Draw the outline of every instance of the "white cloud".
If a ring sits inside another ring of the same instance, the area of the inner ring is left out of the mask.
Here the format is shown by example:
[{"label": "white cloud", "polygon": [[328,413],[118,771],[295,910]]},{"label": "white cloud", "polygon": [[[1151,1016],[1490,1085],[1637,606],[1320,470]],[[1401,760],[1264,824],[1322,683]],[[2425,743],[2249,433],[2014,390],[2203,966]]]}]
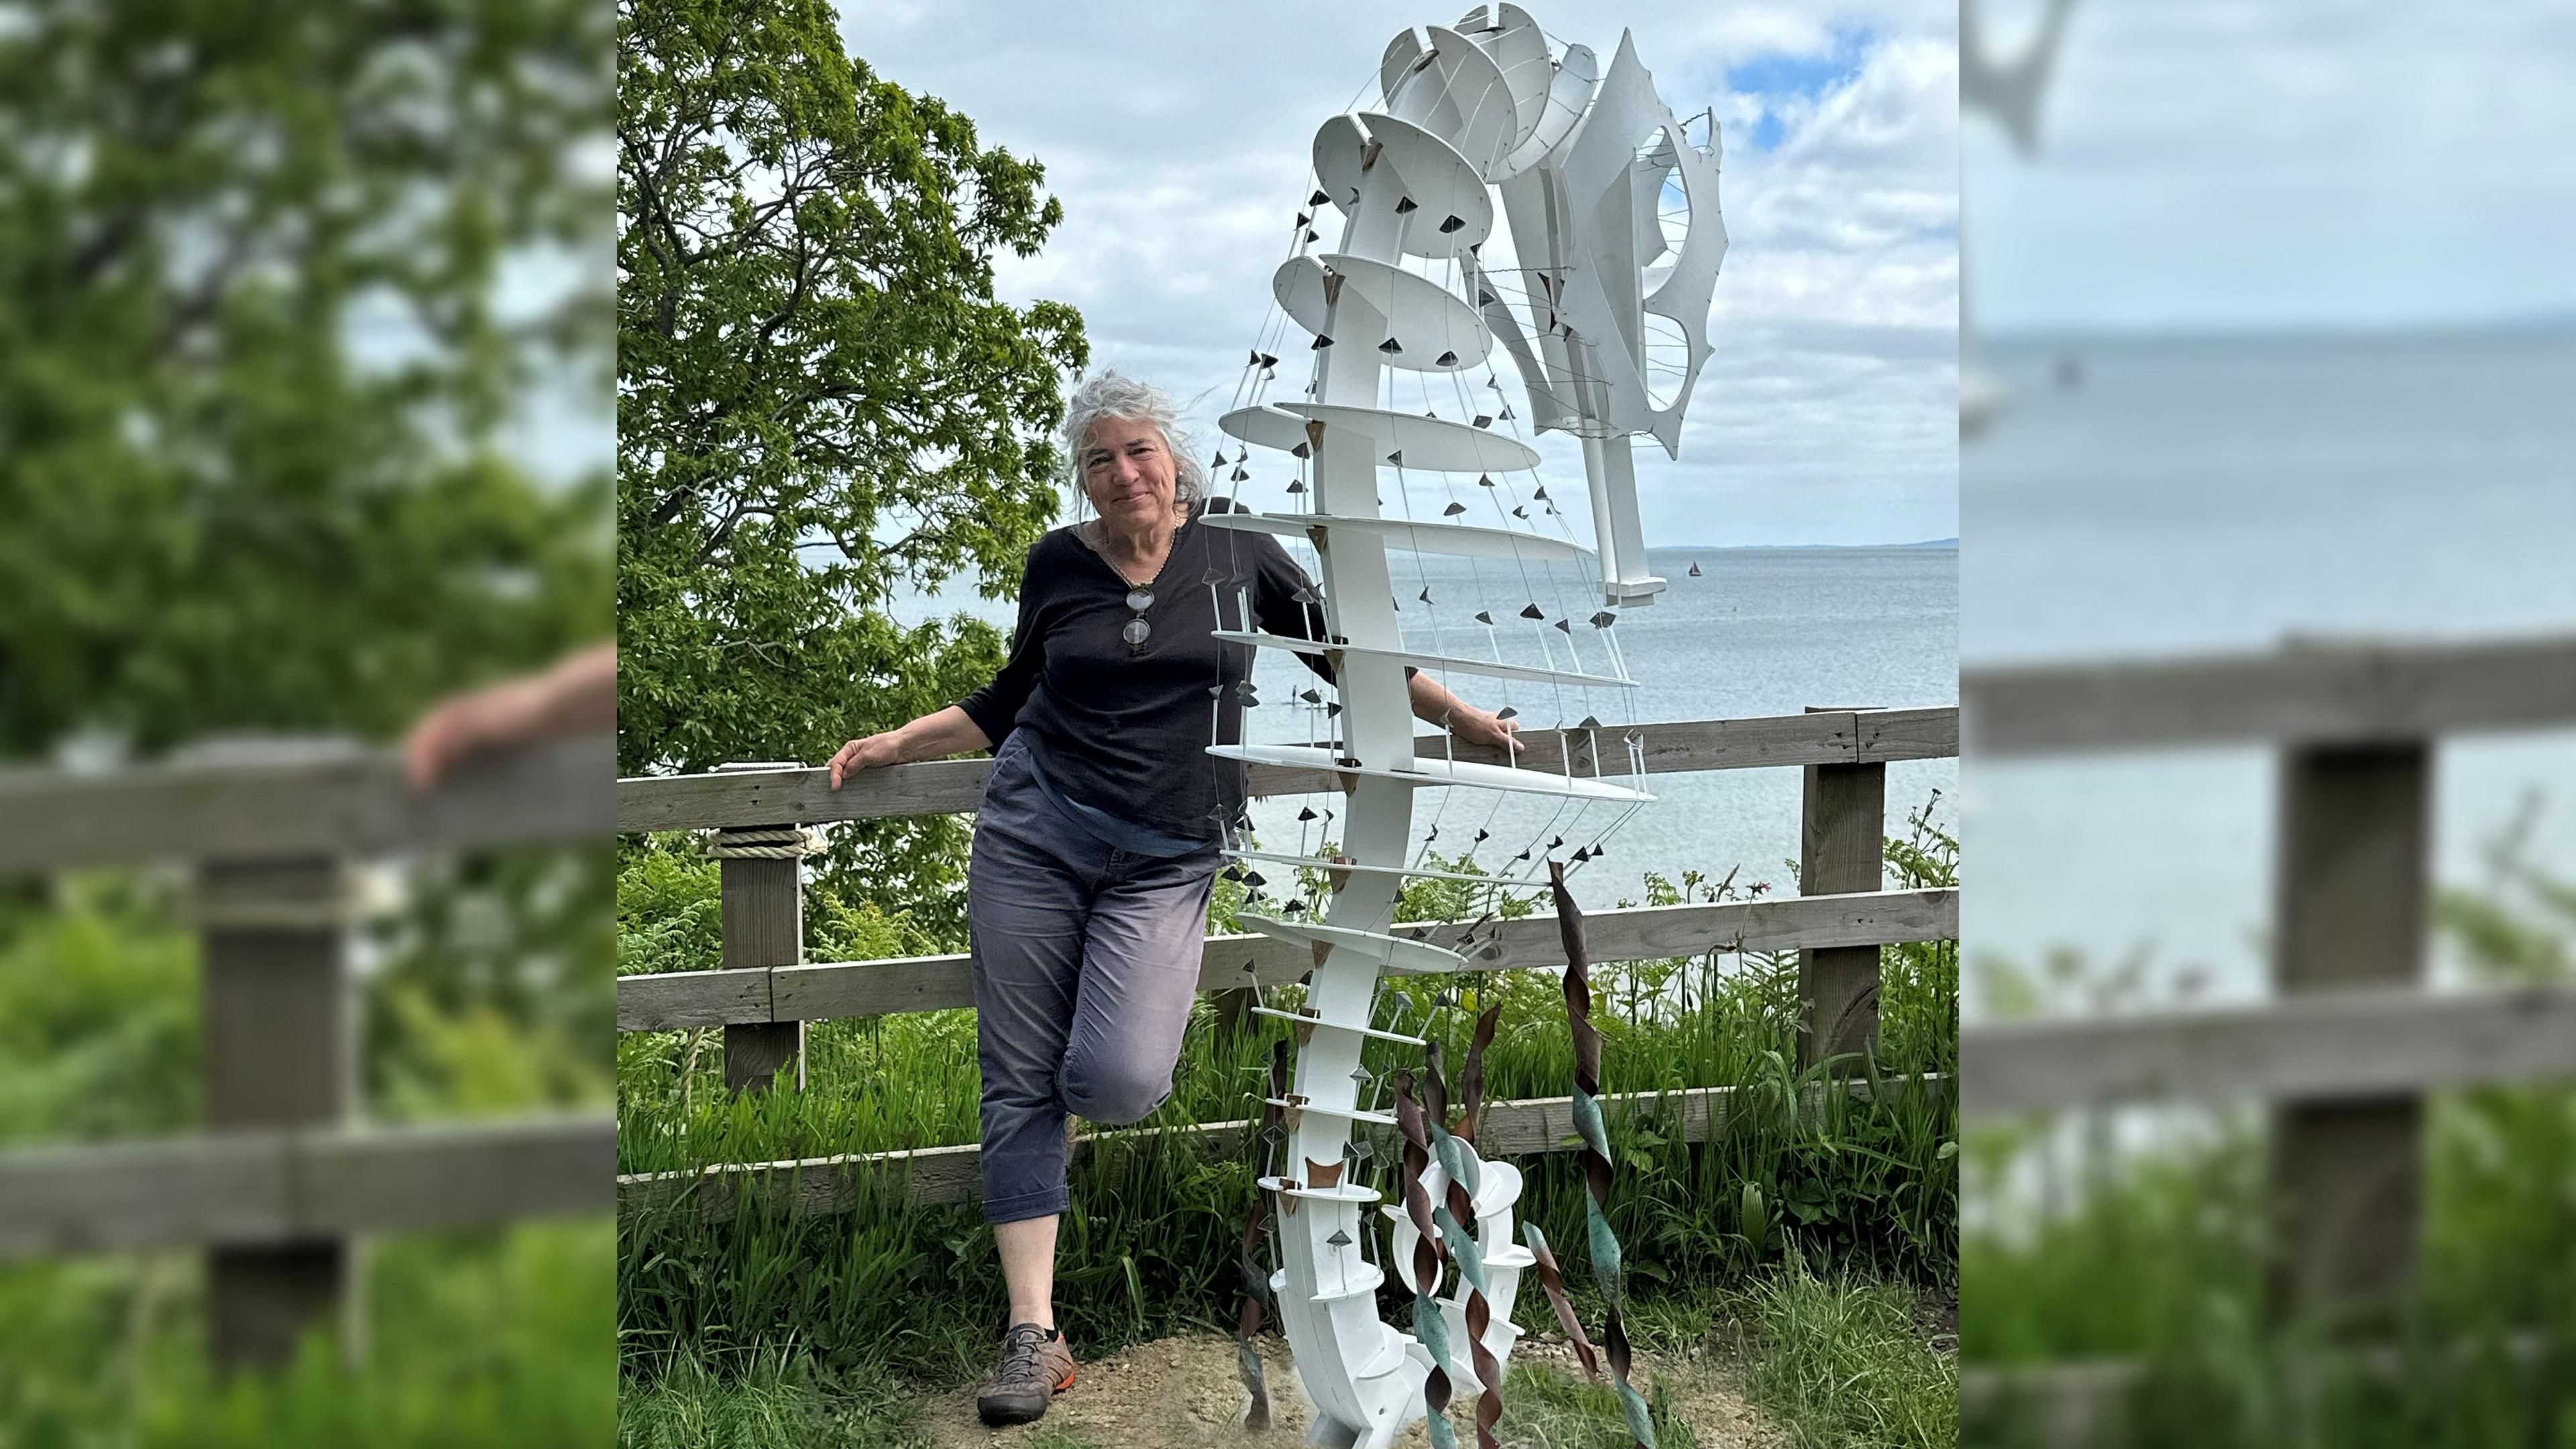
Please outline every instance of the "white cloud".
[{"label": "white cloud", "polygon": [[[1678,461],[1650,447],[1639,454],[1641,504],[1650,541],[1676,543],[1901,542],[1956,533],[1957,122],[1954,8],[1911,0],[1881,5],[1606,4],[1533,12],[1560,35],[1610,54],[1626,26],[1677,115],[1715,105],[1726,130],[1723,195],[1731,246],[1712,309],[1715,355],[1698,384]],[[1242,357],[1270,310],[1269,276],[1290,247],[1289,219],[1309,189],[1309,147],[1318,122],[1371,92],[1378,55],[1404,15],[1352,0],[1288,7],[1217,7],[1165,1],[1116,9],[1009,3],[978,7],[971,35],[945,9],[870,3],[844,7],[849,49],[888,80],[943,99],[977,122],[982,140],[1040,160],[1067,217],[1037,258],[1000,260],[997,283],[1010,298],[1054,297],[1083,309],[1099,364],[1149,377],[1186,398],[1207,394],[1206,423],[1230,400]],[[1819,95],[1763,97],[1781,127],[1775,149],[1749,144],[1761,107],[1723,87],[1728,68],[1767,58],[1836,56],[1849,49],[1854,72]],[[1574,448],[1547,439],[1548,476],[1580,476]],[[1451,10],[1409,17],[1446,24]]]}]

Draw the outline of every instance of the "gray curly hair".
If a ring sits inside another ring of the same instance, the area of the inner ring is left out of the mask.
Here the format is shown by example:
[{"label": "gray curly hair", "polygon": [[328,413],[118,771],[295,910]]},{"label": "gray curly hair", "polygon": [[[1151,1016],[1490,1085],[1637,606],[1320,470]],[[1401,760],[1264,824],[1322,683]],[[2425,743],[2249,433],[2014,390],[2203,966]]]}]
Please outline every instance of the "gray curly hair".
[{"label": "gray curly hair", "polygon": [[1181,407],[1163,391],[1110,370],[1084,379],[1069,400],[1060,435],[1065,448],[1065,469],[1078,497],[1087,499],[1080,457],[1095,423],[1105,417],[1153,424],[1162,435],[1175,463],[1176,502],[1185,509],[1204,500],[1208,493],[1208,476],[1204,464],[1194,456],[1192,439],[1181,423]]}]

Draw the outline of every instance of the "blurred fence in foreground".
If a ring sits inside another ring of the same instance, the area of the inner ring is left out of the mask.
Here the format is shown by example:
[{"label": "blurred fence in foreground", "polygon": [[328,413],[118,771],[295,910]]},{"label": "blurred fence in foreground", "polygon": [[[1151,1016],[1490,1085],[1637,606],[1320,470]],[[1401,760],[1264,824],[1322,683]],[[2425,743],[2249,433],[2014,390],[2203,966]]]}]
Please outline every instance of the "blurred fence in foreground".
[{"label": "blurred fence in foreground", "polygon": [[[2416,1271],[2422,1204],[2423,1094],[2431,1089],[2576,1077],[2576,986],[2427,994],[2434,747],[2443,736],[2576,726],[2576,636],[2465,643],[2293,641],[2276,653],[2204,659],[1967,670],[1961,681],[1968,747],[1979,758],[2267,743],[2280,751],[2272,970],[2278,1000],[2255,1007],[1971,1024],[1962,1029],[1963,1111],[1977,1115],[2254,1099],[2271,1106],[2267,1315],[2278,1323],[2404,1293]],[[1963,1410],[2028,1406],[2046,1443],[2092,1443],[2142,1376],[2139,1364],[2086,1363],[1963,1375]]]},{"label": "blurred fence in foreground", "polygon": [[209,1251],[209,1349],[220,1365],[278,1364],[306,1329],[349,1313],[354,1287],[351,1240],[364,1233],[471,1226],[609,1208],[614,1167],[614,1122],[604,1113],[378,1130],[359,1122],[356,1107],[356,997],[350,969],[353,928],[366,906],[358,864],[371,856],[602,838],[611,826],[612,743],[601,736],[464,765],[443,788],[413,792],[395,755],[327,742],[244,742],[196,752],[186,763],[105,773],[0,772],[0,874],[41,875],[81,867],[178,863],[192,871],[202,947],[204,1133],[177,1138],[23,1150],[0,1155],[0,1259],[153,1248],[204,1247]]}]

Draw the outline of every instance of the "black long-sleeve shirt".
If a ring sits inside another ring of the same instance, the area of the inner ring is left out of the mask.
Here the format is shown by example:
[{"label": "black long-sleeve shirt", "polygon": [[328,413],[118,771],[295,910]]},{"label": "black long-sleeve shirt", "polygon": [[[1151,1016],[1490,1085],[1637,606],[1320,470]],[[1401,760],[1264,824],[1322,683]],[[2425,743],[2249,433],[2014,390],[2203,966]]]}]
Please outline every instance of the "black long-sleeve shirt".
[{"label": "black long-sleeve shirt", "polygon": [[[1241,813],[1244,790],[1241,764],[1205,754],[1208,744],[1241,742],[1243,682],[1251,676],[1251,646],[1215,640],[1213,629],[1243,629],[1245,604],[1258,631],[1310,639],[1323,637],[1323,608],[1306,574],[1271,535],[1205,526],[1199,515],[1232,507],[1221,497],[1200,505],[1176,532],[1166,561],[1151,585],[1150,636],[1133,649],[1120,632],[1137,614],[1128,607],[1129,583],[1070,527],[1051,530],[1032,547],[1024,571],[1011,656],[993,681],[958,704],[997,748],[1014,729],[1028,730],[1044,780],[1073,800],[1170,836],[1214,842]],[[1321,655],[1297,656],[1328,682],[1335,674]]]}]

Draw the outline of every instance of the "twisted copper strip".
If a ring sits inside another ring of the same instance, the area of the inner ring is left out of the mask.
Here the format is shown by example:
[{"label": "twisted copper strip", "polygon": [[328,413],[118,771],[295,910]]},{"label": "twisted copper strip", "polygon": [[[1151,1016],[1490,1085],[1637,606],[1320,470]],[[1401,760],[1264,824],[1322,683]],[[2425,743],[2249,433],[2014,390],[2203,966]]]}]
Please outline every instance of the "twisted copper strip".
[{"label": "twisted copper strip", "polygon": [[1414,1098],[1412,1072],[1399,1069],[1392,1078],[1399,1130],[1404,1142],[1400,1165],[1400,1185],[1408,1217],[1418,1233],[1412,1263],[1415,1300],[1415,1336],[1430,1351],[1433,1362],[1424,1387],[1428,1432],[1436,1449],[1455,1449],[1455,1437],[1445,1413],[1453,1389],[1445,1367],[1450,1360],[1446,1323],[1433,1296],[1444,1256],[1429,1196],[1421,1181],[1432,1157],[1422,1107]]},{"label": "twisted copper strip", "polygon": [[1562,863],[1550,861],[1551,886],[1568,963],[1563,982],[1576,1061],[1574,1115],[1584,1141],[1583,1162],[1589,1195],[1586,1207],[1590,1249],[1596,1280],[1607,1300],[1600,1346],[1614,1377],[1631,1434],[1644,1449],[1656,1449],[1646,1403],[1630,1382],[1632,1355],[1623,1320],[1624,1285],[1619,1246],[1606,1218],[1613,1167],[1607,1148],[1606,1128],[1599,1105],[1602,1037],[1591,1021],[1592,997],[1588,972],[1588,953],[1580,910],[1565,887]]},{"label": "twisted copper strip", "polygon": [[1501,1005],[1498,1001],[1479,1016],[1460,1081],[1462,1108],[1454,1134],[1470,1145],[1474,1144],[1484,1096],[1484,1058],[1498,1027]]}]

